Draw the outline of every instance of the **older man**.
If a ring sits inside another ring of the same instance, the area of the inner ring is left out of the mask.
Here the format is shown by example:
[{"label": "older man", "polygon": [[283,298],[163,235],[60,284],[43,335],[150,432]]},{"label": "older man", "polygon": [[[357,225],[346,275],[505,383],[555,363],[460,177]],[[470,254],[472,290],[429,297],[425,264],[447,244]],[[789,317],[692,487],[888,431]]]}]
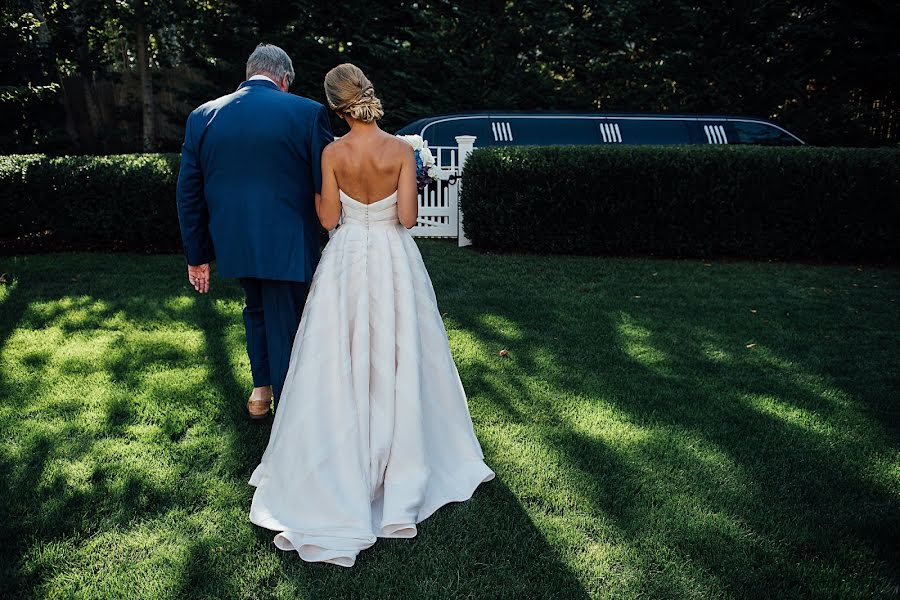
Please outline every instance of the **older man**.
[{"label": "older man", "polygon": [[200,294],[209,290],[210,262],[215,259],[220,276],[239,279],[247,297],[243,313],[254,388],[247,403],[251,418],[267,417],[273,400],[276,408],[287,372],[293,340],[299,324],[309,286],[320,255],[319,228],[314,199],[321,191],[320,154],[333,137],[326,108],[313,100],[287,93],[295,75],[291,59],[280,47],[261,43],[247,60],[246,77],[235,92],[203,104],[188,116],[176,197],[189,281]]}]

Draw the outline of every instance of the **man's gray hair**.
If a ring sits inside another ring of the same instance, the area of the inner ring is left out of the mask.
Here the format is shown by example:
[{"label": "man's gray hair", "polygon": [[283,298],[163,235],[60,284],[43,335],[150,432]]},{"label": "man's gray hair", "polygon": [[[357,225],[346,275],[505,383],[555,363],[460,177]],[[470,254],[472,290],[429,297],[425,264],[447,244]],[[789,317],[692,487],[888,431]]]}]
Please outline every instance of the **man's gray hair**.
[{"label": "man's gray hair", "polygon": [[291,59],[285,51],[279,47],[271,44],[261,43],[256,48],[248,59],[246,66],[246,78],[250,79],[253,75],[261,74],[272,75],[280,83],[284,75],[288,75],[288,85],[293,82],[295,75]]}]

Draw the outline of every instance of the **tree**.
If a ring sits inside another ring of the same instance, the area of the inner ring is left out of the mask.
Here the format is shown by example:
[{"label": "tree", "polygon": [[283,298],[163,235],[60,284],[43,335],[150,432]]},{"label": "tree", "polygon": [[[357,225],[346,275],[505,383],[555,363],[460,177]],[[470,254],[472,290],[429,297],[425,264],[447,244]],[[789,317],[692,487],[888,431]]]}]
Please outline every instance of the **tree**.
[{"label": "tree", "polygon": [[142,148],[146,153],[155,150],[157,145],[156,134],[156,125],[155,104],[148,52],[149,37],[147,31],[147,14],[144,0],[134,0],[134,22],[135,42],[137,58],[137,65],[140,76],[142,95],[142,119],[143,123]]},{"label": "tree", "polygon": [[243,77],[245,59],[262,40],[281,45],[293,58],[297,75],[292,91],[324,102],[322,80],[329,67],[345,61],[357,63],[372,79],[386,106],[384,126],[389,131],[426,114],[477,109],[604,110],[744,113],[778,120],[812,142],[828,144],[895,145],[900,138],[900,40],[900,5],[882,0],[723,2],[705,0],[415,0],[321,2],[312,0],[117,0],[71,0],[67,3],[32,0],[10,0],[0,5],[0,82],[0,149],[8,152],[39,149],[75,152],[110,152],[156,148],[176,150],[187,109],[234,88]]}]

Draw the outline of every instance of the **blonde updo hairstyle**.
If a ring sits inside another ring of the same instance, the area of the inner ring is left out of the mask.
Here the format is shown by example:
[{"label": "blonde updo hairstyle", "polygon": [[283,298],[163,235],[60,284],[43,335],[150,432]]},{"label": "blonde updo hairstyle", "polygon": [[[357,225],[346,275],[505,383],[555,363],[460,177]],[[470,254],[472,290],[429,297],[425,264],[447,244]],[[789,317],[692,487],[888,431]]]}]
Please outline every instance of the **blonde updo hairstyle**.
[{"label": "blonde updo hairstyle", "polygon": [[330,70],[325,77],[324,87],[327,100],[331,108],[337,112],[364,122],[372,122],[381,118],[384,114],[381,102],[375,95],[374,88],[361,69],[350,63],[344,63]]}]

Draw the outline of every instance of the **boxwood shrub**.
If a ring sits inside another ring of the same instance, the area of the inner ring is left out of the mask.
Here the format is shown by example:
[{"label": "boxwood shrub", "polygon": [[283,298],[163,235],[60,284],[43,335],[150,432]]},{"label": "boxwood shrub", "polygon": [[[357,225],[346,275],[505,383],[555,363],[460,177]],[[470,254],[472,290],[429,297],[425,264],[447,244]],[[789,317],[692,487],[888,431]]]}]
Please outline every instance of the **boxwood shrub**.
[{"label": "boxwood shrub", "polygon": [[0,156],[0,253],[79,249],[124,250],[148,252],[180,251],[181,245],[174,195],[178,166],[178,155],[147,154],[143,155],[60,157],[52,158],[38,155]]},{"label": "boxwood shrub", "polygon": [[893,149],[806,148],[776,148],[741,146],[682,146],[678,147],[606,146],[602,147],[513,147],[476,150],[467,161],[460,201],[467,235],[477,247],[505,250],[614,255],[652,255],[674,257],[733,257],[894,261],[900,252],[900,151]]},{"label": "boxwood shrub", "polygon": [[[461,202],[467,236],[479,247],[508,250],[588,254],[825,259],[895,261],[900,253],[900,149],[621,146],[617,147],[528,147],[476,150],[466,166]],[[0,253],[80,249],[177,252],[181,249],[174,195],[179,160],[177,154],[149,155],[49,157],[38,155],[0,156]]]},{"label": "boxwood shrub", "polygon": [[[150,253],[182,251],[175,199],[175,190],[180,158],[177,154],[138,154],[140,155],[52,157],[40,155],[0,156],[0,254],[70,250],[128,251]],[[320,229],[322,244],[328,240],[327,231]]]}]

